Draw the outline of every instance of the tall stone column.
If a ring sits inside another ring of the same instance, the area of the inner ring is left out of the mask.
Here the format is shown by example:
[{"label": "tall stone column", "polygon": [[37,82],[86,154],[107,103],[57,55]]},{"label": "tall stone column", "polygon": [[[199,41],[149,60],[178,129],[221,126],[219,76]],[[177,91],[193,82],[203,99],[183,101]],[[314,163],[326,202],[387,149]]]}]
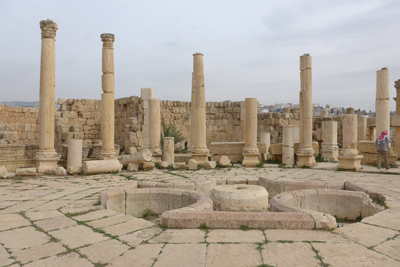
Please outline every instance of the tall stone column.
[{"label": "tall stone column", "polygon": [[343,147],[340,152],[338,158],[339,160],[338,169],[357,170],[361,169],[361,160],[363,157],[362,155],[358,155],[357,144],[357,116],[354,112],[354,108],[347,108],[347,114],[344,115],[342,120],[343,128]]},{"label": "tall stone column", "polygon": [[324,159],[326,159],[330,161],[336,161],[338,160],[338,156],[339,150],[337,140],[337,121],[323,121],[322,124],[322,138],[321,149],[321,153]]},{"label": "tall stone column", "polygon": [[57,28],[58,30],[57,24],[50,20],[41,20],[40,24],[42,40],[41,52],[40,83],[40,97],[39,120],[39,149],[36,154],[36,160],[35,164],[38,173],[50,172],[57,167],[57,163],[60,157],[59,157],[54,148],[54,135],[55,113],[55,39]]},{"label": "tall stone column", "polygon": [[101,121],[102,143],[102,149],[100,153],[100,159],[112,159],[116,157],[114,146],[114,77],[114,54],[113,43],[115,39],[114,34],[106,33],[101,34],[101,39],[103,43],[102,56],[102,87],[103,93],[101,99]]},{"label": "tall stone column", "polygon": [[293,141],[294,133],[294,126],[292,125],[284,125],[283,128],[282,152],[282,163],[287,165],[289,167],[293,167],[294,163],[294,139]]},{"label": "tall stone column", "polygon": [[150,145],[149,142],[149,100],[153,98],[153,88],[141,88],[141,96],[143,107],[143,116],[142,135],[142,139],[143,141],[142,148],[149,148]]},{"label": "tall stone column", "polygon": [[194,90],[193,71],[192,73],[192,77],[191,96],[191,102],[190,121],[190,144],[188,150],[188,151],[192,152],[194,148],[194,142],[195,136],[194,138],[195,133],[194,124],[194,112],[195,114],[194,107],[194,97],[195,95]]},{"label": "tall stone column", "polygon": [[360,141],[366,141],[367,139],[367,129],[368,131],[367,122],[367,118],[365,117],[358,117],[357,120],[357,140]]},{"label": "tall stone column", "polygon": [[396,122],[394,126],[394,153],[398,155],[399,157],[400,153],[400,79],[396,81],[395,82],[396,94],[396,98],[393,99],[396,101],[396,115],[395,120]]},{"label": "tall stone column", "polygon": [[376,114],[376,135],[380,135],[383,130],[386,130],[389,134],[390,126],[390,77],[389,70],[385,67],[378,71],[377,72],[376,98],[376,108],[375,106]]},{"label": "tall stone column", "polygon": [[204,163],[208,161],[208,155],[209,151],[206,145],[206,109],[205,94],[204,73],[203,54],[199,53],[195,53],[193,56],[193,87],[194,97],[193,101],[194,115],[194,148],[192,154],[193,159],[200,165],[204,165]]},{"label": "tall stone column", "polygon": [[305,54],[300,57],[300,78],[301,82],[300,103],[300,141],[299,148],[297,151],[297,161],[296,163],[298,167],[306,166],[311,167],[316,165],[314,155],[314,151],[312,145],[312,118],[313,114],[312,105],[312,59],[309,54]]},{"label": "tall stone column", "polygon": [[243,149],[243,160],[242,165],[245,167],[253,167],[259,164],[259,158],[260,154],[257,145],[257,123],[258,103],[256,98],[246,98],[245,101],[246,110],[245,113],[245,145]]},{"label": "tall stone column", "polygon": [[158,99],[153,99],[155,98],[149,100],[149,147],[153,155],[153,161],[158,162],[162,161],[161,160],[162,152],[160,148],[161,127],[160,108],[160,100]]},{"label": "tall stone column", "polygon": [[245,101],[241,101],[240,104],[240,122],[241,138],[241,142],[245,142],[245,112],[246,110]]}]

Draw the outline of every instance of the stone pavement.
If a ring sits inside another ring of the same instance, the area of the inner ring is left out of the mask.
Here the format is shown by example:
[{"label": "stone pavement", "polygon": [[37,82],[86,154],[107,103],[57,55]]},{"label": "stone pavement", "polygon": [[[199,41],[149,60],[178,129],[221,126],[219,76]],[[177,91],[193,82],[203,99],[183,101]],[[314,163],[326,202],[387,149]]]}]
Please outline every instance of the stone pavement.
[{"label": "stone pavement", "polygon": [[[275,165],[267,165],[263,168],[247,168],[235,167],[217,170],[181,171],[165,171],[157,170],[146,172],[60,177],[44,176],[37,178],[17,178],[0,180],[0,266],[128,266],[208,266],[241,266],[400,266],[400,168],[393,168],[387,173],[378,172],[376,168],[364,166],[361,172],[334,171],[336,163],[319,163],[315,169],[287,168],[279,168]],[[163,229],[153,222],[101,209],[98,200],[98,192],[123,185],[130,179],[164,182],[203,179],[207,178],[235,180],[244,179],[257,180],[260,176],[274,179],[340,182],[352,181],[383,194],[387,197],[386,203],[389,209],[354,224],[339,224],[339,228],[333,231],[279,230],[267,230],[251,229],[247,230]]]}]

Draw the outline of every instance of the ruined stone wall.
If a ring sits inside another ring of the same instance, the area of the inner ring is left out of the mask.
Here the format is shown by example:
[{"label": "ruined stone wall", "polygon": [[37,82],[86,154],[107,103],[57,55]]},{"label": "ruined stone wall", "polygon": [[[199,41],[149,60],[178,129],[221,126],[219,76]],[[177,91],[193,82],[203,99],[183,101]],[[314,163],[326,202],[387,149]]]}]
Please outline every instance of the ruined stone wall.
[{"label": "ruined stone wall", "polygon": [[61,146],[66,143],[67,140],[72,139],[78,139],[89,140],[92,142],[101,138],[100,133],[100,116],[101,100],[75,99],[68,99],[62,102],[59,101],[60,106],[58,110],[55,114],[56,117],[55,122],[55,148],[57,152],[61,152]]},{"label": "ruined stone wall", "polygon": [[38,144],[38,133],[39,129],[38,124],[39,110],[35,108],[15,107],[10,107],[0,104],[0,139],[1,143],[6,144],[27,144],[34,145]]}]

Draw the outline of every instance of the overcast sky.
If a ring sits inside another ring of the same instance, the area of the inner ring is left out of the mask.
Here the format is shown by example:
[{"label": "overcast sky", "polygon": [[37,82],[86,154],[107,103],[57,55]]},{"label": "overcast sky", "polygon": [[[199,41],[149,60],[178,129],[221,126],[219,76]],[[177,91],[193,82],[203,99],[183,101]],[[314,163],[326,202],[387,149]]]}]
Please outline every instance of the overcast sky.
[{"label": "overcast sky", "polygon": [[[287,103],[297,103],[300,89],[299,58],[303,53],[310,53],[313,61],[313,103],[325,104],[375,110],[376,71],[386,66],[390,71],[391,97],[395,97],[394,81],[400,78],[400,0],[293,0],[277,1],[255,0],[206,0],[112,1],[94,0],[90,1],[0,0],[0,56],[1,101],[35,101],[39,99],[40,56],[41,42],[40,20],[51,19],[58,24],[56,40],[56,98],[74,98],[101,99],[101,33],[115,33],[114,53],[115,57],[115,98],[140,96],[140,88],[154,87],[154,97],[164,100],[190,101],[193,54],[199,52],[204,54],[206,101],[241,101],[248,97],[256,97],[262,104]],[[391,110],[395,110],[395,102],[391,99]]]}]

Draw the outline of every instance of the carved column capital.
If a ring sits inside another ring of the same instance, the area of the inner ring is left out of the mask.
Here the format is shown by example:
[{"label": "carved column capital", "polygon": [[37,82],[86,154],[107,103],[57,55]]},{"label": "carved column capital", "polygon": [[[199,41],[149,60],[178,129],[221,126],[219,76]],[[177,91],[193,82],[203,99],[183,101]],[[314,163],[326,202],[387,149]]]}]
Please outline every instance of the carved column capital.
[{"label": "carved column capital", "polygon": [[113,47],[113,43],[115,40],[115,35],[110,33],[102,33],[104,34],[100,34],[102,35],[100,36],[103,43],[103,47],[107,48],[111,48]]},{"label": "carved column capital", "polygon": [[44,20],[40,21],[40,27],[42,31],[41,36],[42,34],[42,38],[55,38],[57,29],[58,29],[57,24],[51,20],[47,19],[48,20]]}]

